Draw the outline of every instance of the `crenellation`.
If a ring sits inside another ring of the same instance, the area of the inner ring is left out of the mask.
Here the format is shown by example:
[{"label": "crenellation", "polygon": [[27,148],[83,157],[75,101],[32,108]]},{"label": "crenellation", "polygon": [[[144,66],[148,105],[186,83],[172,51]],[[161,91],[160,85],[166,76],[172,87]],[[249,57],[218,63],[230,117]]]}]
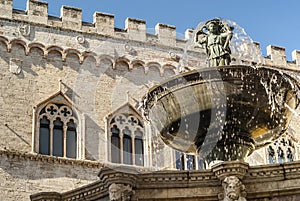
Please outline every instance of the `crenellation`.
[{"label": "crenellation", "polygon": [[192,38],[194,33],[194,30],[192,29],[187,29],[185,32],[185,39],[188,40]]},{"label": "crenellation", "polygon": [[0,18],[12,19],[12,8],[13,0],[0,0]]},{"label": "crenellation", "polygon": [[95,12],[93,16],[93,22],[96,28],[97,33],[103,34],[106,35],[114,35],[114,15],[105,13],[97,12]]},{"label": "crenellation", "polygon": [[253,42],[255,49],[256,52],[254,52],[258,55],[261,55],[261,50],[260,43],[258,42]]},{"label": "crenellation", "polygon": [[48,20],[48,4],[49,3],[40,1],[32,0],[28,0],[27,3],[27,13],[29,21],[32,22],[36,23],[47,24]]},{"label": "crenellation", "polygon": [[287,65],[286,56],[285,48],[277,46],[272,45],[268,45],[270,46],[267,46],[267,55],[270,56],[271,62],[274,63],[279,66],[285,66]]},{"label": "crenellation", "polygon": [[292,59],[299,68],[300,65],[300,50],[294,50],[292,53]]},{"label": "crenellation", "polygon": [[131,40],[144,41],[146,41],[146,21],[138,19],[128,18],[127,18],[125,22],[125,29],[126,29],[128,34],[128,38]]},{"label": "crenellation", "polygon": [[176,44],[176,27],[171,25],[161,24],[160,23],[155,26],[156,35],[157,33],[159,43],[163,45],[171,46],[175,46]]},{"label": "crenellation", "polygon": [[62,26],[67,29],[81,30],[82,24],[82,10],[78,8],[75,8],[66,6],[62,6],[61,8],[61,12]]}]

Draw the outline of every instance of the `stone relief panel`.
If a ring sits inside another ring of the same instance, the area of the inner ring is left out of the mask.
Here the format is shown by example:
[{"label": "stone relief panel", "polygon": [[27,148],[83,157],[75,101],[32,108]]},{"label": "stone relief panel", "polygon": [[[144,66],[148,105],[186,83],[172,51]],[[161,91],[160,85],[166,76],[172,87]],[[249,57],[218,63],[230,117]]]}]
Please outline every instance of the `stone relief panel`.
[{"label": "stone relief panel", "polygon": [[247,201],[246,198],[246,194],[245,187],[237,176],[228,176],[223,180],[222,184],[224,191],[224,192],[219,194],[219,201]]},{"label": "stone relief panel", "polygon": [[116,184],[114,183],[110,185],[109,190],[109,200],[112,201],[131,201],[131,197],[134,193],[131,186],[130,185],[120,184]]}]

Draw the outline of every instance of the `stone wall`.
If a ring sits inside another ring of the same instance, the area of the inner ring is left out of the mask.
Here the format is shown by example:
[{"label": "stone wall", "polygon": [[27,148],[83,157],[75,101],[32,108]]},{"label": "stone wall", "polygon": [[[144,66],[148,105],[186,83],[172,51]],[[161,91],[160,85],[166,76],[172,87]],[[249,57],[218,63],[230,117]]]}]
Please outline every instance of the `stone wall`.
[{"label": "stone wall", "polygon": [[101,163],[88,161],[67,159],[25,153],[6,151],[8,150],[1,150],[0,153],[0,195],[0,200],[11,200],[26,201],[30,200],[30,194],[37,193],[43,191],[51,191],[62,192],[71,190],[88,184],[97,180],[98,179],[97,174],[102,165]]},{"label": "stone wall", "polygon": [[[97,172],[102,163],[107,163],[107,157],[105,127],[105,117],[116,110],[127,102],[133,105],[142,98],[148,88],[186,68],[191,69],[206,65],[206,57],[204,49],[196,49],[190,46],[189,40],[193,39],[193,30],[186,30],[186,39],[176,39],[176,26],[158,24],[155,28],[156,34],[148,34],[145,20],[127,18],[125,22],[125,29],[114,28],[114,15],[105,13],[95,12],[93,23],[82,22],[82,13],[81,9],[64,6],[61,10],[61,17],[48,16],[48,3],[32,0],[28,0],[26,11],[12,9],[12,0],[0,0],[0,147],[0,200],[29,200],[29,195],[35,193],[49,190],[59,192],[64,192],[95,181]],[[34,118],[33,111],[36,106],[60,90],[70,99],[79,112],[86,140],[83,148],[85,153],[80,160],[75,160],[36,155],[33,148],[32,137],[34,132],[33,123]],[[286,61],[284,48],[269,45],[267,58],[262,57],[260,65],[270,66],[299,72],[300,66],[300,51],[293,51],[293,62]],[[251,61],[235,58],[233,64],[251,63]],[[160,153],[166,159],[170,160],[169,151]],[[163,161],[161,165],[170,168],[170,162]],[[259,43],[256,47],[260,53]]]}]

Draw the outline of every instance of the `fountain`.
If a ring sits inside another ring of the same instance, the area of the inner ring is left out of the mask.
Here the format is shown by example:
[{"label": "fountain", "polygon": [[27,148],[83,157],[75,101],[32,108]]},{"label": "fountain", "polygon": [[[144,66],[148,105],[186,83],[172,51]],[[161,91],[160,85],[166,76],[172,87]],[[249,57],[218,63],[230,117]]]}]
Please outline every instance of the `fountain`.
[{"label": "fountain", "polygon": [[164,143],[177,150],[191,154],[198,154],[209,163],[215,161],[224,161],[243,160],[255,150],[272,142],[286,131],[292,116],[292,112],[298,105],[299,101],[298,96],[300,84],[295,79],[279,70],[273,68],[243,65],[230,65],[231,59],[231,53],[229,45],[233,35],[233,27],[228,26],[225,22],[219,19],[214,19],[205,23],[195,35],[195,44],[205,47],[208,57],[208,67],[181,73],[151,88],[143,99],[143,108],[145,116],[159,132]]}]

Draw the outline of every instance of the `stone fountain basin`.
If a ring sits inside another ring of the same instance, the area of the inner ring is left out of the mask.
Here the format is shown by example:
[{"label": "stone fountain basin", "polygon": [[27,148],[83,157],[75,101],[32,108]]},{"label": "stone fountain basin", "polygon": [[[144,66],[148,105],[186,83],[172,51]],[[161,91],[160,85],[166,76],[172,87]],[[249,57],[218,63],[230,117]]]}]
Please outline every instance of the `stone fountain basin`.
[{"label": "stone fountain basin", "polygon": [[268,144],[285,132],[292,117],[292,112],[298,105],[299,83],[294,79],[288,75],[276,69],[263,67],[254,67],[238,65],[234,66],[212,67],[186,72],[171,78],[151,88],[145,97],[144,102],[145,115],[149,119],[159,132],[162,139],[166,144],[173,148],[187,153],[198,154],[208,161],[217,160],[221,160],[225,161],[243,159],[250,154],[256,149]]}]

